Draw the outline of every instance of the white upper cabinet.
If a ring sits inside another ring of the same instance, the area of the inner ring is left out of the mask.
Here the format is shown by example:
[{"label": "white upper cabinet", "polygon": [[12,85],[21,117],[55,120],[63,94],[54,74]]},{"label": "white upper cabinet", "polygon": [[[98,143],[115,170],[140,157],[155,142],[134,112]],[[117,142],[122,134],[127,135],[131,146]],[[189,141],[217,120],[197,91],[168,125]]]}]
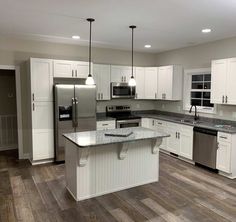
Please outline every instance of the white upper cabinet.
[{"label": "white upper cabinet", "polygon": [[182,98],[182,67],[180,66],[176,66],[170,65],[172,66],[166,66],[158,67],[158,79],[157,84],[158,82],[157,89],[157,98],[163,100],[181,100]]},{"label": "white upper cabinet", "polygon": [[110,100],[110,84],[111,80],[110,75],[110,65],[108,65],[94,64],[93,69],[93,75],[97,89],[97,100]]},{"label": "white upper cabinet", "polygon": [[74,61],[64,60],[53,60],[54,73],[53,75],[54,77],[65,78],[87,78],[89,70],[89,63],[87,62]]},{"label": "white upper cabinet", "polygon": [[[111,82],[128,83],[131,76],[131,71],[132,71],[131,67],[127,66],[113,66],[112,64],[111,69]],[[135,67],[134,70],[135,72]]]},{"label": "white upper cabinet", "polygon": [[211,89],[211,103],[221,104],[236,105],[236,90],[235,86],[236,78],[235,72],[236,74],[236,58],[232,58],[228,59],[216,60],[212,61],[211,74],[212,78],[211,83],[212,84]]},{"label": "white upper cabinet", "polygon": [[228,71],[227,75],[226,92],[226,103],[232,105],[236,105],[236,90],[235,86],[236,80],[236,58],[233,58],[228,60]]},{"label": "white upper cabinet", "polygon": [[31,58],[30,61],[30,70],[31,86],[31,90],[32,96],[31,94],[32,101],[40,102],[53,101],[53,65],[52,67],[53,61],[54,60],[46,59]]},{"label": "white upper cabinet", "polygon": [[225,102],[226,87],[227,73],[227,66],[228,62],[227,59],[221,59],[223,60],[218,60],[212,61],[211,70],[211,103],[214,103],[221,104]]},{"label": "white upper cabinet", "polygon": [[136,88],[136,92],[135,99],[145,99],[145,68],[143,67],[137,67],[135,68],[135,72]]},{"label": "white upper cabinet", "polygon": [[[75,78],[87,78],[87,77],[89,73],[89,63],[87,62],[74,62]],[[91,69],[92,71],[92,66]]]},{"label": "white upper cabinet", "polygon": [[145,70],[145,99],[157,99],[157,93],[158,75],[158,68],[156,67],[146,67]]}]

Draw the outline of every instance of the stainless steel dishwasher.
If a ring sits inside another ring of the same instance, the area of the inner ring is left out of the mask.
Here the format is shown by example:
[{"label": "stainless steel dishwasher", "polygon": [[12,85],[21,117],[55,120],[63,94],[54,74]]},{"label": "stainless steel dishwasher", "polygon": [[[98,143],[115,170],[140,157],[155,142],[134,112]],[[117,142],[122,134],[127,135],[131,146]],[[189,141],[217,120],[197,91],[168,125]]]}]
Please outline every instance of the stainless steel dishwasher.
[{"label": "stainless steel dishwasher", "polygon": [[193,152],[193,158],[194,162],[208,167],[214,169],[216,169],[216,163],[217,143],[217,131],[215,130],[207,129],[198,127],[194,127],[194,133]]}]

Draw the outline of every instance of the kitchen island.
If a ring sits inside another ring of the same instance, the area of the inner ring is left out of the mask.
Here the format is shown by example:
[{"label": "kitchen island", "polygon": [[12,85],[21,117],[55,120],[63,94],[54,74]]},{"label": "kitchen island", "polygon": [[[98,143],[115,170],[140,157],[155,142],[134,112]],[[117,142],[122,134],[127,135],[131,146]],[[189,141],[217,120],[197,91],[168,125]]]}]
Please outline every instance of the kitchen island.
[{"label": "kitchen island", "polygon": [[[65,134],[65,155],[66,183],[67,189],[76,201],[78,201],[113,192],[141,185],[158,181],[159,175],[159,147],[162,142],[162,138],[170,136],[167,134],[140,127],[135,127],[133,128],[129,128],[109,130],[94,131],[80,132]],[[123,136],[117,136],[117,134],[122,134]],[[112,134],[109,136],[105,135],[107,134]]]}]

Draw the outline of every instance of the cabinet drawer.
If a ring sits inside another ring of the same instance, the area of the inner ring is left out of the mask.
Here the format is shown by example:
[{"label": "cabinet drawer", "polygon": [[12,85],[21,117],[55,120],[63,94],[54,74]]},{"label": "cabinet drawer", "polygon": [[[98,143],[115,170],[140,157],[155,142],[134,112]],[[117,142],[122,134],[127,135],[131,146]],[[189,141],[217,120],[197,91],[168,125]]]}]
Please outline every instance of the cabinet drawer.
[{"label": "cabinet drawer", "polygon": [[233,135],[221,132],[218,132],[218,142],[230,142],[231,144],[231,136]]},{"label": "cabinet drawer", "polygon": [[115,129],[116,127],[115,121],[111,120],[113,121],[98,121],[97,124],[97,130],[110,129]]}]

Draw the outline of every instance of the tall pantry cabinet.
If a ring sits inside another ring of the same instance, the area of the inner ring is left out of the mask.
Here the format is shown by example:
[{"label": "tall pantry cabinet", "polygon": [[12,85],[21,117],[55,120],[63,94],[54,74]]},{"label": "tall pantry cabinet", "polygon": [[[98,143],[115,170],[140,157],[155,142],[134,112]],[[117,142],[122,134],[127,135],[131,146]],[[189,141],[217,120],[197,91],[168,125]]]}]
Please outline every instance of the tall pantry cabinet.
[{"label": "tall pantry cabinet", "polygon": [[45,159],[46,160],[54,158],[54,135],[53,131],[54,127],[53,122],[53,60],[45,59],[31,58],[29,64],[29,72],[28,74],[30,86],[30,104],[31,136],[30,143],[31,151],[31,159],[32,163]]}]

